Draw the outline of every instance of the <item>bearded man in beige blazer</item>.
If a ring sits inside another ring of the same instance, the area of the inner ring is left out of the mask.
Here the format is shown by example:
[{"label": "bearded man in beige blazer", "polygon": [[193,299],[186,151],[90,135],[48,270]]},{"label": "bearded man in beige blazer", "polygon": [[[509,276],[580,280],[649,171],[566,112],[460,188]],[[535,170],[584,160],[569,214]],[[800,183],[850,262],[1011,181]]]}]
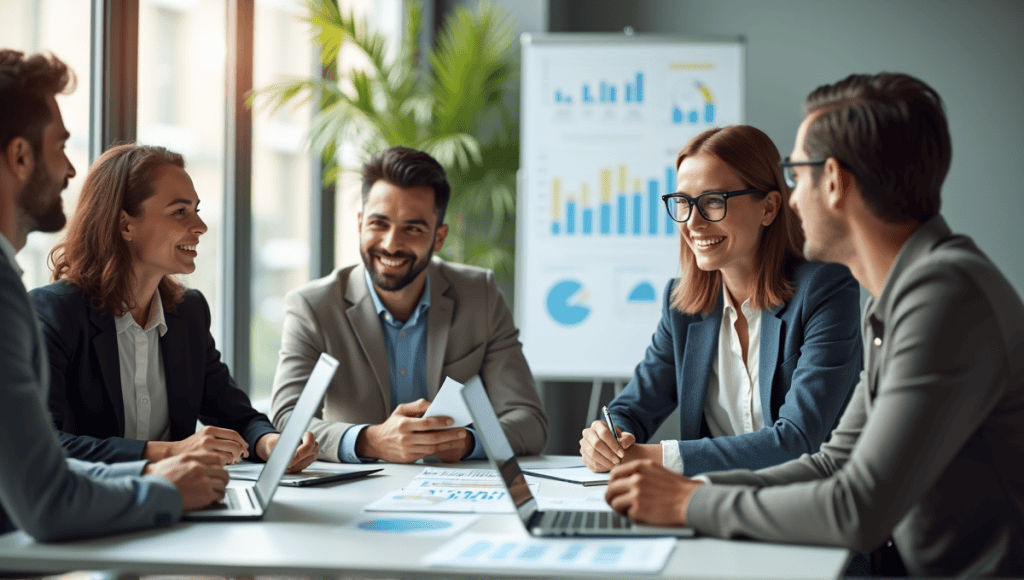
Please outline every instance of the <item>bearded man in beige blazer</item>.
[{"label": "bearded man in beige blazer", "polygon": [[288,293],[280,359],[273,386],[271,418],[279,429],[286,423],[320,354],[326,352],[342,363],[310,428],[320,445],[320,460],[352,462],[380,459],[404,464],[431,455],[447,462],[486,457],[473,428],[451,428],[450,417],[422,417],[447,376],[462,383],[479,374],[514,451],[521,455],[540,453],[546,443],[547,422],[508,307],[489,270],[444,262],[432,255],[442,247],[449,230],[443,219],[451,190],[441,165],[427,153],[396,146],[373,156],[363,168],[362,207],[359,218],[361,264],[347,266]]}]

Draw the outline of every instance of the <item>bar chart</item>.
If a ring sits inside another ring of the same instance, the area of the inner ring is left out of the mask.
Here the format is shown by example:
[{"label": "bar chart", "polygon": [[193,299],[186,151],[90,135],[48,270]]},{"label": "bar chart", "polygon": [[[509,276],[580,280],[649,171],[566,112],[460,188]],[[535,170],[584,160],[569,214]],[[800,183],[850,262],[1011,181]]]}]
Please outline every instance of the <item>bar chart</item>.
[{"label": "bar chart", "polygon": [[595,81],[582,81],[578,91],[578,101],[573,99],[575,93],[561,88],[554,90],[554,103],[561,105],[569,105],[573,103],[594,104],[613,104],[617,103],[632,104],[643,104],[645,99],[644,72],[637,72],[630,79],[621,81],[621,84],[607,79]]},{"label": "bar chart", "polygon": [[632,176],[626,165],[617,165],[614,174],[617,179],[613,182],[613,167],[600,167],[595,175],[599,193],[597,199],[590,194],[590,182],[581,182],[575,191],[566,190],[562,177],[554,176],[551,180],[551,214],[550,231],[553,236],[602,236],[635,237],[674,236],[677,232],[674,222],[669,216],[660,197],[664,194],[674,192],[676,176],[674,167],[666,166],[662,180]]}]

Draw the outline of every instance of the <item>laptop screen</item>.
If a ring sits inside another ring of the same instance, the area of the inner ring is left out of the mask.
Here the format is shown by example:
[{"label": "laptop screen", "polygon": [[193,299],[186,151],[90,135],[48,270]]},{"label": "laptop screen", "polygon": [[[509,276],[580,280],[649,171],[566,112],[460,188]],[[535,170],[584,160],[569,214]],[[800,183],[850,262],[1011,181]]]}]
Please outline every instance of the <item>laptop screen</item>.
[{"label": "laptop screen", "polygon": [[301,439],[317,409],[321,405],[327,389],[339,364],[337,360],[324,353],[320,357],[309,378],[287,422],[285,427],[255,485],[255,490],[257,497],[264,507],[268,505],[280,481],[300,444]]},{"label": "laptop screen", "polygon": [[516,507],[520,508],[533,498],[526,481],[481,382],[477,379],[468,381],[462,390],[462,395],[474,423],[475,428],[482,441],[489,458],[499,473]]}]

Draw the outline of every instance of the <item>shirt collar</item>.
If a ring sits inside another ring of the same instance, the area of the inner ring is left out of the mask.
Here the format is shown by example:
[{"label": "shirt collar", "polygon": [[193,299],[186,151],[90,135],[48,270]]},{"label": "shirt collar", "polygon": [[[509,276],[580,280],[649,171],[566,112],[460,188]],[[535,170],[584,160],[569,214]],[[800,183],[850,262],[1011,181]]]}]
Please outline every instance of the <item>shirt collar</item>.
[{"label": "shirt collar", "polygon": [[[410,325],[416,324],[422,312],[426,311],[430,305],[430,296],[431,282],[428,268],[425,283],[422,295],[420,300],[412,315],[405,324]],[[393,318],[391,314],[383,304],[376,291],[369,274],[368,269],[364,268],[364,278],[375,306],[375,310],[381,315],[385,314]]]},{"label": "shirt collar", "polygon": [[947,223],[941,215],[937,214],[924,222],[906,241],[898,253],[887,276],[882,290],[877,299],[869,298],[866,310],[869,315],[880,320],[897,280],[903,272],[934,246],[936,242],[949,236],[952,232]]},{"label": "shirt collar", "polygon": [[[723,302],[723,316],[730,316],[736,314],[736,309],[726,288],[724,283],[722,284]],[[746,317],[749,312],[753,312],[753,309],[749,306],[750,299],[748,298],[741,307]]]},{"label": "shirt collar", "polygon": [[19,278],[23,275],[23,272],[15,258],[16,254],[16,251],[12,243],[0,232],[0,249],[6,257],[15,271]]},{"label": "shirt collar", "polygon": [[[158,329],[159,336],[163,337],[167,330],[165,317],[159,290],[157,290],[154,294],[150,304],[149,313],[149,319],[142,331],[147,331],[155,327]],[[138,326],[131,314],[129,310],[114,319],[117,333],[119,334],[124,332],[133,325]]]}]

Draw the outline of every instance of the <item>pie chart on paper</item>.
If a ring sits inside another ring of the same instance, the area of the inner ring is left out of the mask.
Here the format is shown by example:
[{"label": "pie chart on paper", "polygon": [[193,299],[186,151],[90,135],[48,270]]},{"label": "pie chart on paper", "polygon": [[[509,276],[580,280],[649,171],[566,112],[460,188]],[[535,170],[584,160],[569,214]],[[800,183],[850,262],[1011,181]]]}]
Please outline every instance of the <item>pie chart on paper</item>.
[{"label": "pie chart on paper", "polygon": [[570,279],[558,282],[552,287],[547,296],[546,304],[549,315],[558,323],[565,326],[574,326],[583,322],[591,314],[591,308],[586,305],[590,295],[585,291],[580,281]]}]

